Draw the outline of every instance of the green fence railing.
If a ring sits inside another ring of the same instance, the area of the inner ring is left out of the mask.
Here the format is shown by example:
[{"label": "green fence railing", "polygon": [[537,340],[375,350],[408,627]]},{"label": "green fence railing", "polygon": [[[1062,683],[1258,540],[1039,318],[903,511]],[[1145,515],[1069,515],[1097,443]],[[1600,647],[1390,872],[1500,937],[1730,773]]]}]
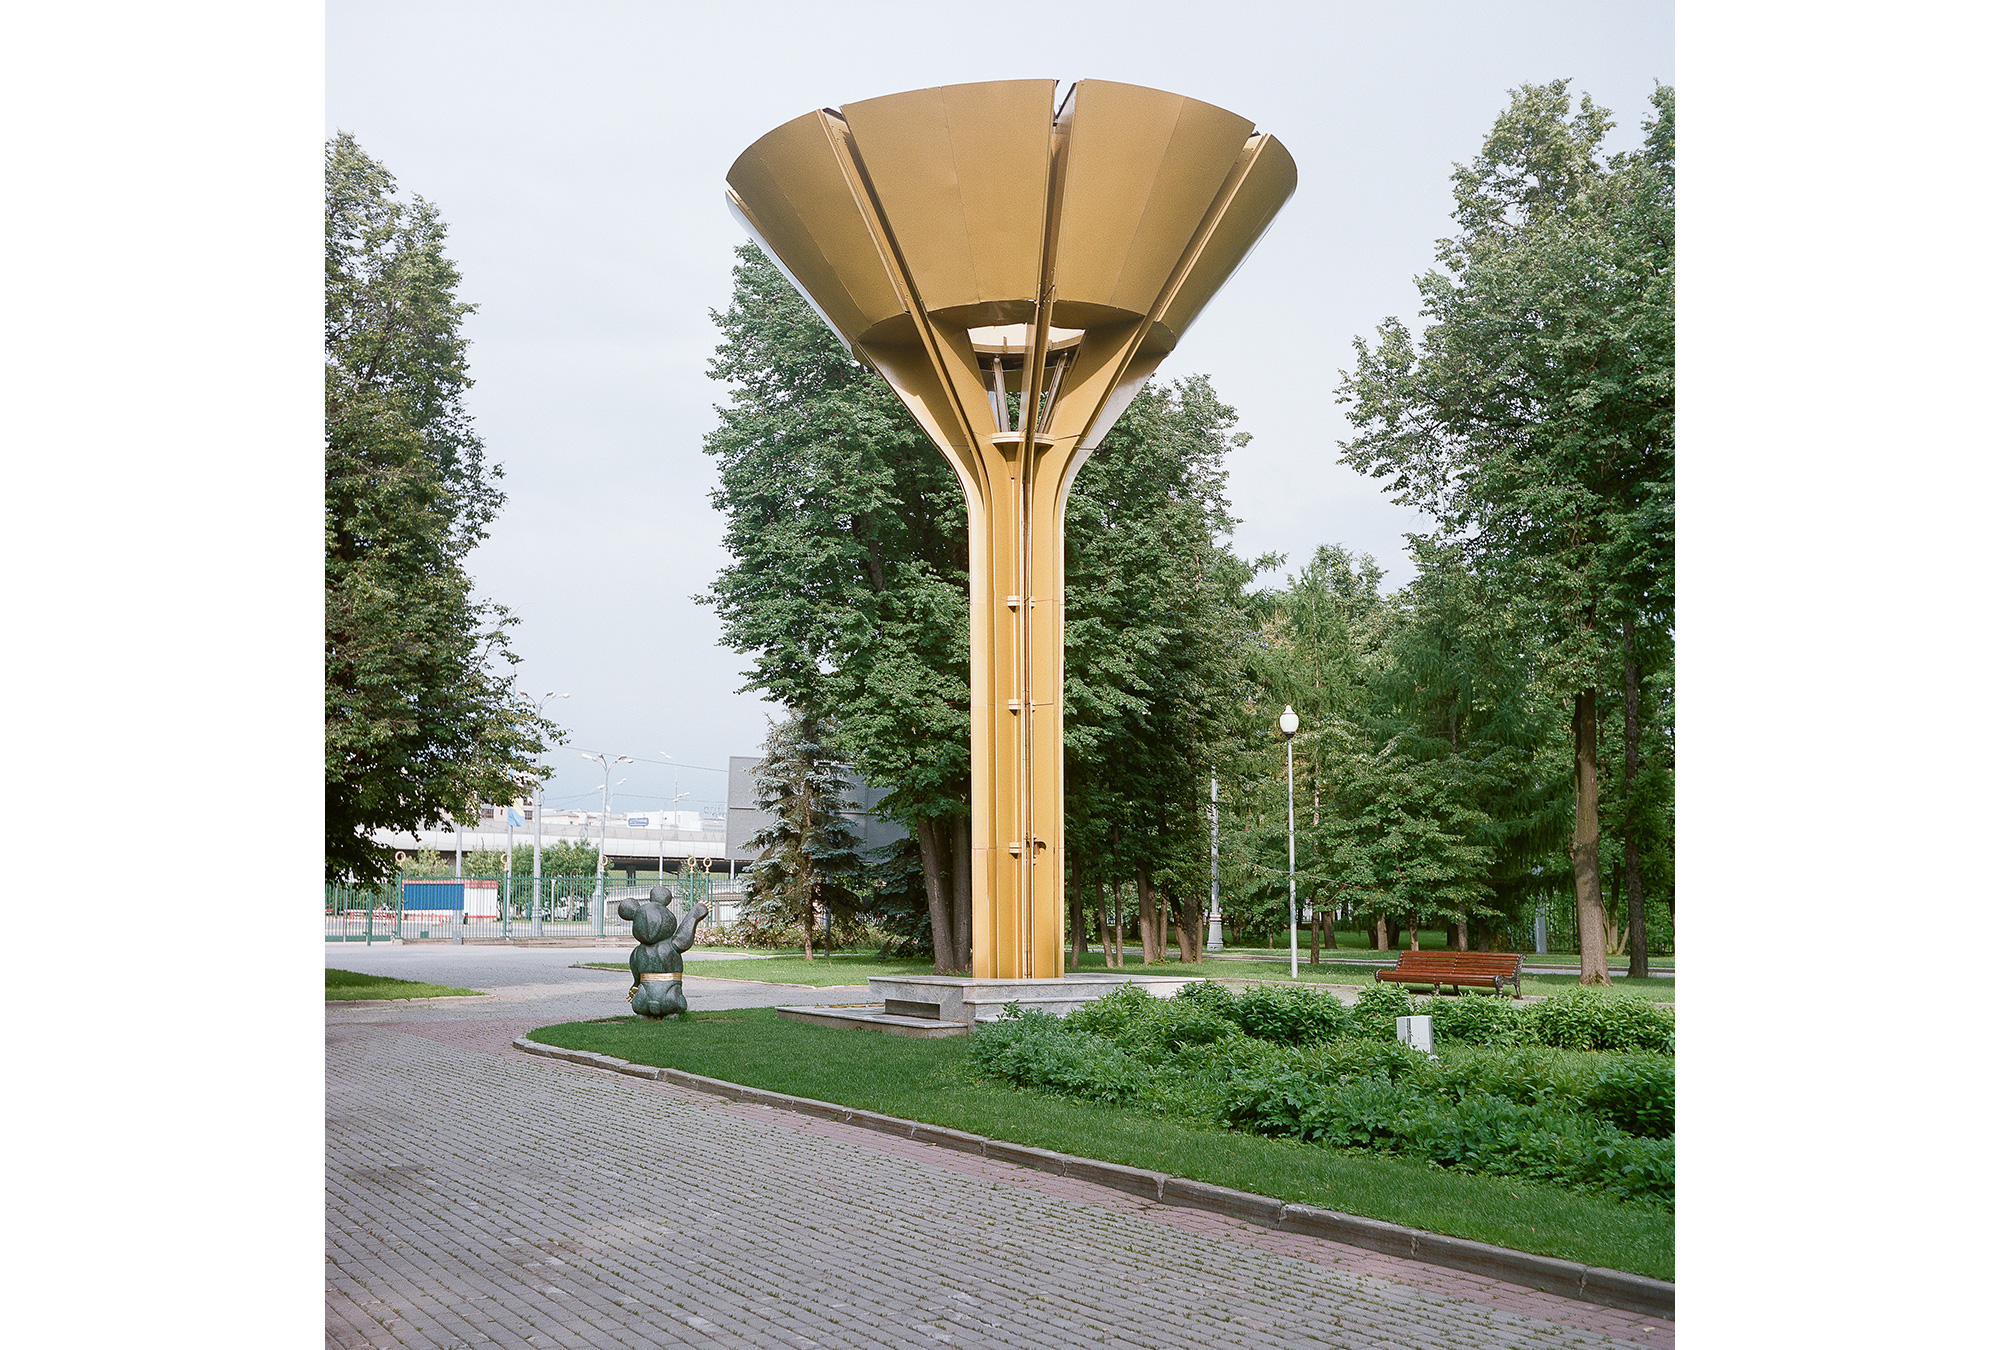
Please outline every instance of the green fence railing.
[{"label": "green fence railing", "polygon": [[537,882],[530,876],[412,877],[373,887],[328,883],[325,887],[325,936],[327,941],[483,941],[543,938],[629,937],[631,924],[616,917],[619,900],[644,895],[655,885],[667,884],[678,903],[707,902],[714,911],[716,895],[734,893],[708,873],[669,874],[545,876]]}]

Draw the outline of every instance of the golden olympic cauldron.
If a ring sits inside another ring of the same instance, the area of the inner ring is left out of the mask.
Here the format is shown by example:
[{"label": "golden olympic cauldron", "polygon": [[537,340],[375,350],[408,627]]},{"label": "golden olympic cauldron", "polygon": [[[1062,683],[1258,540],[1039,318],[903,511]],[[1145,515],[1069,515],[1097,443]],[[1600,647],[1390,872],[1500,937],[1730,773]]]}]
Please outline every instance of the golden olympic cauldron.
[{"label": "golden olympic cauldron", "polygon": [[1083,80],[1056,107],[1056,81],[1021,79],[916,90],[809,113],[771,131],[742,154],[726,177],[732,210],[857,358],[883,376],[957,471],[967,497],[970,535],[973,977],[1047,979],[1062,975],[1063,801],[1063,523],[1067,492],[1079,468],[1193,320],[1249,252],[1296,186],[1296,167],[1282,144],[1233,113],[1189,98],[1135,85]]}]

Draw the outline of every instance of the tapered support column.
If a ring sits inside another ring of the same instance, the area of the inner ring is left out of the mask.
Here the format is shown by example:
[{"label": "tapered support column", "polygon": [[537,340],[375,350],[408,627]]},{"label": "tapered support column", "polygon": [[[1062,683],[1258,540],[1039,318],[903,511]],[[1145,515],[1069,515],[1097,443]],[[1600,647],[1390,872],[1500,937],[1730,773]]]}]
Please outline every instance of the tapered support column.
[{"label": "tapered support column", "polygon": [[1268,225],[1296,184],[1296,170],[1280,143],[1237,114],[1164,91],[1086,80],[1058,101],[1053,80],[1015,80],[915,90],[805,114],[759,138],[730,168],[729,207],[857,356],[882,375],[957,472],[969,507],[973,975],[984,978],[1051,978],[1062,974],[1063,855],[1063,513],[1076,470]]},{"label": "tapered support column", "polygon": [[985,978],[1051,978],[1062,974],[1063,818],[1062,771],[1062,500],[1067,457],[1049,437],[991,446],[981,457],[989,501],[974,504],[973,552],[987,564],[974,579],[973,625],[988,654],[983,662],[975,654],[971,757],[974,773],[972,808],[975,872],[972,974]]}]

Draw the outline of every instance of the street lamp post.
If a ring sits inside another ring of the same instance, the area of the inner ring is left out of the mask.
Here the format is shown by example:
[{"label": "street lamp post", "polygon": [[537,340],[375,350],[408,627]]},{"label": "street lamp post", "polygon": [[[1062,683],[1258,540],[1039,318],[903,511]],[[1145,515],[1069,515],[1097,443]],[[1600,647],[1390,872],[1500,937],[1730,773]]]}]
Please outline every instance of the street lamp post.
[{"label": "street lamp post", "polygon": [[1220,951],[1223,946],[1221,916],[1219,906],[1219,821],[1216,776],[1212,773],[1209,812],[1211,828],[1211,905],[1208,917],[1209,932],[1206,946],[1209,951]]},{"label": "street lamp post", "polygon": [[594,898],[596,935],[602,937],[605,931],[605,908],[604,903],[606,859],[605,854],[611,784],[610,775],[612,764],[634,762],[630,756],[620,755],[615,760],[603,753],[582,752],[582,758],[602,764],[605,774],[600,817],[600,845]]},{"label": "street lamp post", "polygon": [[[535,831],[533,859],[532,932],[538,939],[542,934],[542,902],[541,879],[542,843],[542,783],[537,780],[534,799]],[[550,690],[546,692],[536,705],[536,714],[538,718],[550,702],[556,698],[569,699],[570,693]]]},{"label": "street lamp post", "polygon": [[[666,886],[664,867],[664,849],[666,822],[664,815],[660,827],[659,843],[660,850],[658,870],[662,887]],[[676,763],[673,781],[674,790],[668,814],[675,814],[677,819],[678,802],[692,793],[681,793],[678,788],[678,767]],[[673,762],[673,756],[663,750],[662,754],[669,762]]]},{"label": "street lamp post", "polygon": [[1288,703],[1279,720],[1279,728],[1285,740],[1287,752],[1287,798],[1289,922],[1291,978],[1297,979],[1298,959],[1296,926],[1298,921],[1295,870],[1295,836],[1292,741],[1300,726],[1298,717]]}]

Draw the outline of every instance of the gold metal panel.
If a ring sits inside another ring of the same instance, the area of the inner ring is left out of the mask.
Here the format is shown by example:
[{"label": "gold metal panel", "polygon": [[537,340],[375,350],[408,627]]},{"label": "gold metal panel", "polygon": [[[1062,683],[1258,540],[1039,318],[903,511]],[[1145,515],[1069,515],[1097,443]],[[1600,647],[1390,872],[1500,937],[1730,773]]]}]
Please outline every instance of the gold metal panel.
[{"label": "gold metal panel", "polygon": [[850,342],[873,325],[904,311],[894,281],[836,154],[826,116],[817,111],[783,125],[753,144],[733,165],[727,180],[768,246]]},{"label": "gold metal panel", "polygon": [[1217,211],[1194,242],[1187,272],[1174,288],[1159,317],[1175,342],[1249,255],[1297,186],[1297,170],[1293,159],[1275,137],[1265,134],[1253,137],[1244,148],[1241,162],[1217,200]]},{"label": "gold metal panel", "polygon": [[1031,306],[1036,296],[1043,228],[1039,204],[1047,197],[1053,80],[1017,80],[919,90],[848,104],[842,110],[885,216],[925,308],[933,312],[1005,302]]},{"label": "gold metal panel", "polygon": [[1249,121],[1200,101],[1137,86],[1085,80],[1076,87],[1057,250],[1054,293],[1062,301],[1148,314],[1254,127]]}]

